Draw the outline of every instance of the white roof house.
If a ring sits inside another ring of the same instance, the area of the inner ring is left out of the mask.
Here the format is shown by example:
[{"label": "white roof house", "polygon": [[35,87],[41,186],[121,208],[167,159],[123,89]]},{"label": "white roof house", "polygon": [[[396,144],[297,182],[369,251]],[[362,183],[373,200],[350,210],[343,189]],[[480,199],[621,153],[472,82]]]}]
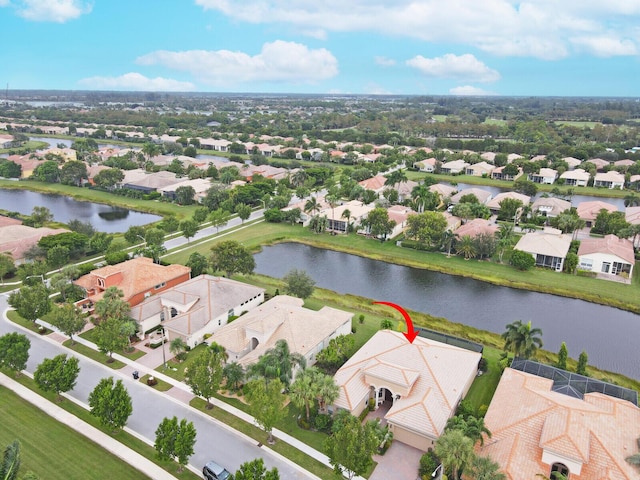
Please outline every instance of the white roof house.
[{"label": "white roof house", "polygon": [[545,184],[553,184],[557,177],[558,173],[556,170],[549,168],[540,168],[539,172],[535,173],[530,173],[527,178],[534,183]]},{"label": "white roof house", "polygon": [[229,362],[236,361],[244,366],[256,363],[260,357],[279,340],[286,340],[291,352],[303,355],[307,361],[307,365],[314,364],[317,353],[327,346],[330,340],[340,335],[351,334],[352,313],[325,306],[317,311],[304,308],[302,299],[285,295],[278,295],[219,329],[207,341],[210,345],[213,341],[224,347],[229,355]]},{"label": "white roof house", "polygon": [[563,234],[559,230],[548,228],[547,229],[526,234],[520,238],[514,249],[526,252],[532,255],[536,261],[535,265],[552,269],[558,271],[562,271],[565,259],[571,244],[571,235]]},{"label": "white roof house", "polygon": [[594,187],[599,187],[611,189],[623,189],[625,181],[625,176],[621,173],[614,170],[610,170],[610,171],[602,173],[596,173],[594,179]]},{"label": "white roof house", "polygon": [[541,197],[536,199],[532,205],[531,210],[547,217],[555,217],[572,207],[571,202],[553,197]]},{"label": "white roof house", "polygon": [[626,277],[625,280],[630,280],[635,262],[635,256],[632,242],[628,239],[620,238],[615,235],[610,234],[600,238],[589,238],[582,240],[578,251],[579,263],[579,269],[605,274],[602,278],[611,279],[616,279],[612,276]]},{"label": "white roof house", "polygon": [[470,165],[466,167],[465,174],[475,176],[490,176],[491,172],[497,167],[484,161],[478,163]]},{"label": "white roof house", "polygon": [[454,413],[459,402],[466,394],[476,376],[481,354],[418,336],[413,343],[409,343],[402,333],[389,330],[380,330],[337,371],[335,379],[340,388],[340,394],[333,406],[347,410],[358,416],[368,405],[369,399],[373,398],[377,406],[384,404],[390,408],[384,417],[393,432],[395,439],[426,451],[444,431],[447,421]]},{"label": "white roof house", "polygon": [[441,172],[444,174],[458,174],[464,172],[469,165],[468,163],[463,160],[454,160],[449,162],[443,163],[441,167]]},{"label": "white roof house", "polygon": [[264,289],[222,277],[216,277],[209,275],[201,275],[150,297],[131,309],[131,317],[139,324],[141,332],[146,332],[162,324],[170,340],[180,337],[192,348],[203,342],[205,334],[211,334],[228,322],[229,317],[239,315],[256,307],[264,301]]},{"label": "white roof house", "polygon": [[560,178],[564,180],[564,184],[568,186],[587,186],[588,182],[590,178],[590,173],[581,168],[577,168],[574,170],[570,170],[566,171],[560,175]]},{"label": "white roof house", "polygon": [[495,196],[494,198],[487,202],[487,206],[493,211],[499,211],[501,202],[506,199],[511,199],[520,200],[524,206],[530,205],[531,197],[515,192],[502,192]]}]

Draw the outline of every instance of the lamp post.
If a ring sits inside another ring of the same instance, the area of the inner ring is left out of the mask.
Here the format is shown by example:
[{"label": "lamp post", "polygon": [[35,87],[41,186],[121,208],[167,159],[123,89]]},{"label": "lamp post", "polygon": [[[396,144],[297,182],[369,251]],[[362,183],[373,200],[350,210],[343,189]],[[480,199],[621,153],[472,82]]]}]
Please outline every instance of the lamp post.
[{"label": "lamp post", "polygon": [[[443,470],[443,464],[439,464],[433,472],[431,476],[432,478],[436,478],[439,480],[442,478]],[[440,470],[440,472],[437,471]],[[437,474],[437,478],[436,476]]]}]

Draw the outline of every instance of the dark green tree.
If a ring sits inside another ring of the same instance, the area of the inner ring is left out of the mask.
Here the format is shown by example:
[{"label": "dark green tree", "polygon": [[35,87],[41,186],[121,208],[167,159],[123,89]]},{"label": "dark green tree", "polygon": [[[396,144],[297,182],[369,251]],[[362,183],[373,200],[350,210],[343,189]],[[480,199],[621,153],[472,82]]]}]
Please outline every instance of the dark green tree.
[{"label": "dark green tree", "polygon": [[193,220],[188,219],[180,222],[180,229],[184,237],[188,240],[194,236],[198,231],[198,223]]},{"label": "dark green tree", "polygon": [[528,358],[534,357],[537,350],[543,346],[542,338],[542,330],[538,328],[532,328],[530,321],[526,323],[519,320],[507,325],[506,330],[501,336],[505,341],[504,350],[513,352],[515,356],[519,357]]},{"label": "dark green tree", "polygon": [[191,269],[191,277],[193,278],[205,273],[208,267],[208,263],[206,257],[198,252],[195,252],[190,255],[188,260],[185,265]]},{"label": "dark green tree", "polygon": [[231,390],[238,390],[240,384],[244,381],[245,377],[245,371],[243,366],[237,362],[231,362],[224,366],[223,371],[223,376],[225,380],[225,386]]},{"label": "dark green tree", "polygon": [[588,362],[588,355],[586,351],[582,351],[579,356],[577,365],[576,372],[577,373],[581,375],[588,376],[586,368],[587,368]]},{"label": "dark green tree", "polygon": [[228,240],[215,244],[211,249],[212,253],[209,260],[211,267],[213,271],[223,271],[228,278],[237,273],[247,275],[252,273],[255,268],[255,261],[249,250],[237,241]]},{"label": "dark green tree", "polygon": [[195,189],[191,186],[181,186],[176,189],[175,193],[176,197],[176,202],[180,205],[192,205],[195,201],[194,196],[195,198]]},{"label": "dark green tree", "polygon": [[89,395],[88,403],[91,408],[91,414],[98,418],[102,425],[115,431],[124,427],[133,410],[131,397],[120,379],[114,382],[112,377],[102,379]]},{"label": "dark green tree", "polygon": [[369,232],[373,237],[378,238],[383,242],[384,242],[389,234],[391,234],[396,224],[395,220],[390,219],[386,209],[378,207],[371,211],[362,222],[363,225],[368,228]]},{"label": "dark green tree", "polygon": [[16,376],[19,376],[21,371],[25,369],[29,358],[30,340],[23,334],[13,332],[0,336],[0,366],[8,368],[13,371],[14,371]]},{"label": "dark green tree", "polygon": [[286,292],[291,295],[305,299],[311,296],[315,287],[315,281],[304,270],[292,269],[283,277],[283,280],[286,284]]},{"label": "dark green tree", "polygon": [[555,366],[561,369],[566,370],[567,368],[568,350],[565,342],[562,342],[560,349],[558,353],[558,360]]},{"label": "dark green tree", "polygon": [[248,462],[246,462],[241,465],[239,470],[237,470],[234,476],[234,480],[279,480],[279,471],[274,467],[268,471],[264,465],[264,462],[262,458],[258,458]]},{"label": "dark green tree", "polygon": [[88,175],[86,165],[84,162],[71,160],[65,163],[60,170],[60,182],[67,185],[82,186],[82,181],[88,179]]},{"label": "dark green tree", "polygon": [[185,375],[185,382],[191,389],[193,394],[204,398],[207,403],[206,408],[210,409],[214,407],[210,401],[211,397],[219,391],[223,376],[224,354],[224,349],[221,351],[212,345],[199,353],[190,365]]},{"label": "dark green tree", "polygon": [[86,324],[87,320],[83,313],[74,305],[70,303],[66,303],[58,307],[53,308],[50,317],[50,323],[64,334],[70,337],[71,345],[75,345],[75,341],[73,335],[81,332]]},{"label": "dark green tree", "polygon": [[37,367],[34,373],[34,380],[38,387],[45,391],[55,392],[59,401],[62,400],[60,394],[68,391],[74,388],[80,369],[78,363],[78,359],[74,357],[67,358],[67,354],[60,354],[51,359],[45,358]]},{"label": "dark green tree", "polygon": [[519,250],[514,250],[509,261],[512,266],[519,270],[524,271],[529,270],[534,267],[535,263],[535,258],[529,253]]},{"label": "dark green tree", "polygon": [[252,211],[250,206],[243,203],[238,203],[235,208],[235,212],[242,221],[242,223],[250,217]]},{"label": "dark green tree", "polygon": [[373,455],[377,450],[380,442],[376,432],[376,421],[370,421],[363,425],[354,415],[345,415],[338,424],[330,437],[325,440],[324,450],[336,474],[345,476],[350,479],[357,475],[361,476],[371,467],[373,460]]},{"label": "dark green tree", "polygon": [[257,379],[247,383],[247,392],[246,397],[249,404],[249,411],[268,436],[268,442],[272,444],[275,442],[272,431],[275,424],[283,418],[286,414],[284,407],[285,396],[281,393],[284,388],[284,384],[278,379],[274,379],[267,384],[263,380]]},{"label": "dark green tree", "polygon": [[49,298],[49,291],[42,283],[38,283],[31,286],[23,286],[21,289],[10,294],[8,300],[9,304],[16,310],[19,315],[27,320],[34,322],[39,318],[47,314],[51,309],[51,301]]}]

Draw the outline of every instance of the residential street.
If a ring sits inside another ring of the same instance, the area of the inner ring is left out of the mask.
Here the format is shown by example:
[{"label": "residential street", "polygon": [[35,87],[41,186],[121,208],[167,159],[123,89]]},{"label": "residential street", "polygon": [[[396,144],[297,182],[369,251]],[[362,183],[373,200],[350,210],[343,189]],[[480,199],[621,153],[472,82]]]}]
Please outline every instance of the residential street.
[{"label": "residential street", "polygon": [[[233,472],[244,462],[261,456],[269,468],[278,467],[281,479],[304,479],[309,477],[294,467],[275,457],[268,451],[247,440],[206,416],[165,394],[160,393],[134,380],[130,376],[79,356],[81,369],[75,389],[68,393],[75,398],[86,403],[90,392],[101,378],[111,376],[122,379],[133,400],[133,413],[128,422],[127,426],[137,433],[153,442],[155,438],[155,430],[164,417],[176,416],[180,419],[185,418],[193,422],[197,430],[197,440],[194,453],[189,462],[199,469],[209,460],[214,460]],[[33,372],[38,364],[45,358],[51,358],[59,353],[73,353],[51,339],[25,331],[7,321],[4,314],[8,306],[8,294],[0,294],[0,309],[3,313],[0,323],[0,335],[13,331],[18,331],[27,335],[31,342],[30,356],[27,368],[28,372]]]}]

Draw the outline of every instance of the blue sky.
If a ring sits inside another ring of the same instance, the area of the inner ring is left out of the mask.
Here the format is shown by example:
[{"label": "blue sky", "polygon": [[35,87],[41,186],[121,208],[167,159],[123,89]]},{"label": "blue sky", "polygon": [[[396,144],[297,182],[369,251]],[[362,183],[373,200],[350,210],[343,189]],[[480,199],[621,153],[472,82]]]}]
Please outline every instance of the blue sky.
[{"label": "blue sky", "polygon": [[640,96],[640,0],[196,0],[0,0],[0,29],[4,41],[0,53],[0,85],[15,89],[55,89],[369,94],[462,95],[466,94],[588,96]]}]

